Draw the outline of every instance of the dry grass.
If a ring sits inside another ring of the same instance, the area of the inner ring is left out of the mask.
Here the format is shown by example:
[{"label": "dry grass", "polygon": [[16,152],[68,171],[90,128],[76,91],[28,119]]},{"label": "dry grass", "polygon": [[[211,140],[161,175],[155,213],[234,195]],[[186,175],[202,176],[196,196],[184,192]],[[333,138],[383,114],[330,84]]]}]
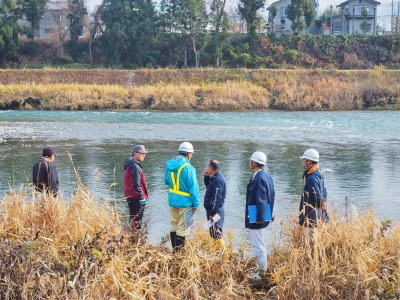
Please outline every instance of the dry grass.
[{"label": "dry grass", "polygon": [[353,210],[354,214],[348,221],[335,217],[326,225],[319,227],[317,239],[310,243],[305,240],[300,227],[293,223],[288,223],[284,225],[283,233],[286,243],[275,248],[274,252],[269,262],[272,273],[272,280],[276,285],[276,291],[281,299],[398,299],[400,295],[400,228],[398,224],[390,227],[391,223],[387,221],[380,224],[375,215],[371,211],[360,215]]},{"label": "dry grass", "polygon": [[[369,71],[277,70],[273,71],[269,70],[141,70],[130,73],[128,71],[100,70],[15,70],[15,74],[8,70],[0,70],[0,109],[39,109],[82,110],[109,109],[115,110],[132,109],[198,111],[266,110],[270,109],[287,110],[346,110],[371,108],[378,109],[399,109],[400,97],[400,77],[397,71],[390,71],[378,67]],[[36,73],[37,79],[32,78]]]},{"label": "dry grass", "polygon": [[[82,184],[78,183],[78,189],[68,202],[33,194],[27,190],[9,191],[0,202],[0,299],[199,299],[210,298],[229,299],[254,299],[253,291],[249,282],[249,275],[254,269],[254,261],[245,256],[244,251],[233,251],[233,237],[228,234],[229,238],[228,246],[224,249],[218,248],[205,230],[198,230],[188,242],[185,252],[173,254],[161,243],[157,245],[146,244],[144,232],[136,232],[124,227],[114,206],[110,206],[108,202],[97,202]],[[267,291],[259,290],[260,295],[265,295]]]},{"label": "dry grass", "polygon": [[231,234],[227,235],[227,248],[218,248],[203,229],[197,229],[187,244],[184,252],[173,254],[165,246],[163,241],[156,245],[146,244],[144,232],[137,233],[124,226],[113,202],[96,201],[88,190],[78,181],[78,188],[68,202],[40,196],[25,189],[7,192],[0,203],[0,299],[211,299],[397,299],[400,295],[400,227],[387,222],[379,223],[372,212],[359,215],[355,212],[348,220],[334,216],[328,224],[320,227],[318,236],[312,244],[305,241],[301,229],[295,222],[287,221],[282,224],[280,244],[275,246],[269,258],[270,276],[268,280],[255,282],[250,279],[255,267],[255,261],[247,255],[243,245],[238,250],[233,247],[234,240]]}]

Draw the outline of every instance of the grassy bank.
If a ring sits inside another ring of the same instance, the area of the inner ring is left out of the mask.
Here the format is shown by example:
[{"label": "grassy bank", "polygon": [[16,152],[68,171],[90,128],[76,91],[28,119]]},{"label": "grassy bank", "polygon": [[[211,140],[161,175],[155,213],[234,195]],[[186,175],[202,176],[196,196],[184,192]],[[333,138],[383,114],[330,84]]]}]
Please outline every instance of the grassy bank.
[{"label": "grassy bank", "polygon": [[400,71],[390,71],[383,68],[376,68],[370,71],[304,70],[227,70],[214,69],[196,70],[141,70],[133,72],[110,70],[0,70],[0,109],[46,109],[79,110],[112,109],[117,110],[132,109],[198,111],[216,110],[221,111],[244,110],[342,110],[365,109],[400,109]]},{"label": "grassy bank", "polygon": [[282,227],[269,258],[269,274],[267,280],[255,281],[250,279],[255,267],[254,259],[245,254],[245,248],[232,249],[233,236],[225,236],[228,246],[224,249],[216,247],[205,232],[198,231],[191,237],[184,252],[174,254],[167,250],[163,242],[157,245],[146,244],[143,236],[125,228],[120,216],[111,202],[98,202],[84,186],[78,184],[78,189],[68,202],[40,198],[26,190],[8,192],[0,201],[0,299],[7,299],[320,299],[397,299],[400,295],[400,226],[387,223],[380,223],[372,213],[358,215],[355,211],[349,218],[332,216],[331,222],[319,229],[319,236],[312,244],[305,241],[297,224],[291,220],[282,220]]}]

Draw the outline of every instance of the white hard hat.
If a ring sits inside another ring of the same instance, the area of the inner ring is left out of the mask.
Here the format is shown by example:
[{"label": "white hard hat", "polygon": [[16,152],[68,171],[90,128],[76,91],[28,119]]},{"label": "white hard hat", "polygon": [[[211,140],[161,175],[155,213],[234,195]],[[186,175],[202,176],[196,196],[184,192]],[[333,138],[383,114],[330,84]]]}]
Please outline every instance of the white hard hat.
[{"label": "white hard hat", "polygon": [[319,154],[317,150],[313,149],[308,149],[304,152],[303,156],[299,157],[302,159],[305,159],[310,160],[315,162],[319,162]]},{"label": "white hard hat", "polygon": [[252,161],[259,163],[261,165],[266,165],[267,161],[267,157],[265,153],[258,151],[257,151],[253,153],[250,159]]},{"label": "white hard hat", "polygon": [[189,142],[184,142],[182,143],[181,143],[178,149],[179,152],[192,153],[194,153],[194,149],[192,144]]}]

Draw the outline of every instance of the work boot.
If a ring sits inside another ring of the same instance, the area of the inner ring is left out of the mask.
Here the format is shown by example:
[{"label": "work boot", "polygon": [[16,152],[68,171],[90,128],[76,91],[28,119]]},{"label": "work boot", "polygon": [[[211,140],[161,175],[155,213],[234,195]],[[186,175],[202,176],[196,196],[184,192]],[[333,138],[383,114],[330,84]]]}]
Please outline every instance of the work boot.
[{"label": "work boot", "polygon": [[183,236],[176,235],[176,246],[174,247],[174,251],[179,251],[184,248],[185,241],[185,237]]},{"label": "work boot", "polygon": [[175,249],[176,247],[176,232],[172,232],[171,230],[170,235],[171,245],[172,249]]}]

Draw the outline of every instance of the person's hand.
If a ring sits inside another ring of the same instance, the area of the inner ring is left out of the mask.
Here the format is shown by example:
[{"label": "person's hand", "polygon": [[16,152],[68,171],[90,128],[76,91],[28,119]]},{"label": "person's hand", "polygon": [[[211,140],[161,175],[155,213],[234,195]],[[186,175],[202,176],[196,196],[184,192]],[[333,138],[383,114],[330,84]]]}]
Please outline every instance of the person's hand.
[{"label": "person's hand", "polygon": [[193,214],[197,212],[197,208],[193,208],[192,211]]},{"label": "person's hand", "polygon": [[147,200],[145,198],[141,198],[139,201],[141,205],[146,205],[147,204]]},{"label": "person's hand", "polygon": [[322,201],[321,204],[322,211],[323,210],[327,210],[327,202],[326,201]]},{"label": "person's hand", "polygon": [[212,222],[214,222],[214,217],[210,215],[209,220]]},{"label": "person's hand", "polygon": [[203,173],[204,173],[205,176],[209,176],[207,169],[205,169]]},{"label": "person's hand", "polygon": [[263,224],[265,222],[257,220],[256,223],[259,224]]}]

